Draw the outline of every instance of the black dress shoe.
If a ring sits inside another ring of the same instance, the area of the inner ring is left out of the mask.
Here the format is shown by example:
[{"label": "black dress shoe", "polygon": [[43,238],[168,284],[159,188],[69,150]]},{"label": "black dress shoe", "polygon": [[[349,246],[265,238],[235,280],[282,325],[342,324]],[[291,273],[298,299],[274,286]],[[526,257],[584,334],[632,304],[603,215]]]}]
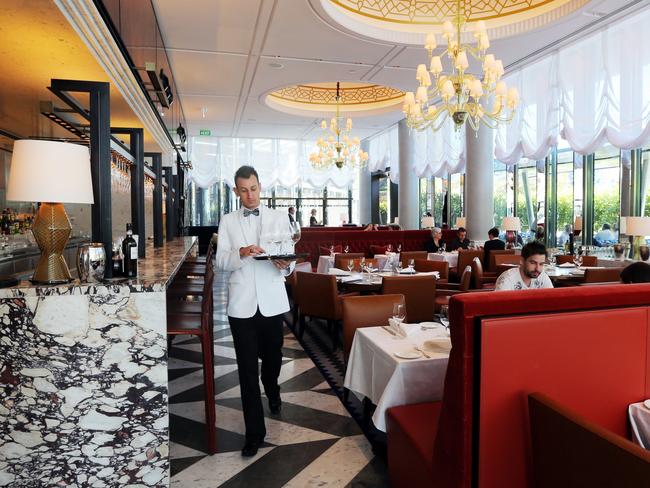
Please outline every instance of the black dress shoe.
[{"label": "black dress shoe", "polygon": [[256,455],[260,446],[262,442],[258,440],[247,439],[245,444],[240,454],[244,457],[251,457]]},{"label": "black dress shoe", "polygon": [[278,394],[277,398],[268,398],[269,408],[272,414],[279,414],[281,410],[281,406],[282,404],[280,396]]}]

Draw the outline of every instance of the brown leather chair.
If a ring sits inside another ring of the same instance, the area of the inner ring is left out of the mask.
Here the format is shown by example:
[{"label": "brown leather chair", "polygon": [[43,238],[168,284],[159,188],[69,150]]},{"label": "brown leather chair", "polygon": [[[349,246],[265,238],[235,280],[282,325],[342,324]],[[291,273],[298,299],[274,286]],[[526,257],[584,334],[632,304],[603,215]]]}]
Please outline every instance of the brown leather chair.
[{"label": "brown leather chair", "polygon": [[467,266],[471,266],[472,260],[476,257],[483,260],[484,254],[484,250],[464,250],[460,249],[458,253],[458,259],[456,271],[450,274],[450,281],[458,282],[460,281],[460,277],[463,271]]},{"label": "brown leather chair", "polygon": [[623,268],[589,268],[585,270],[584,279],[584,283],[595,283],[616,282],[620,282],[620,274]]},{"label": "brown leather chair", "polygon": [[528,396],[529,417],[532,443],[532,471],[533,483],[536,488],[575,487],[597,487],[635,488],[648,485],[650,481],[650,452],[628,440],[592,422],[586,418],[564,407],[543,394],[533,393]]},{"label": "brown leather chair", "polygon": [[365,257],[364,253],[336,253],[334,260],[334,267],[340,269],[347,270],[348,263],[350,259],[357,260],[361,258]]},{"label": "brown leather chair", "polygon": [[358,328],[388,325],[388,319],[392,317],[393,311],[393,307],[395,303],[405,303],[405,299],[404,295],[398,294],[392,295],[376,295],[345,297],[342,298],[343,332],[343,347],[344,357],[346,366],[355,332]]},{"label": "brown leather chair", "polygon": [[494,256],[495,272],[497,277],[506,270],[510,269],[511,265],[516,265],[518,266],[521,262],[521,255],[509,254],[499,254]]},{"label": "brown leather chair", "polygon": [[439,278],[437,282],[438,285],[447,283],[449,274],[449,263],[446,261],[433,261],[425,259],[415,259],[415,270],[418,272],[432,272],[437,271],[439,274]]},{"label": "brown leather chair", "polygon": [[428,321],[433,321],[435,310],[436,280],[435,276],[428,275],[426,276],[387,276],[383,278],[381,293],[385,295],[400,294],[404,295],[406,302],[406,320],[412,323]]},{"label": "brown leather chair", "polygon": [[[582,266],[589,266],[593,267],[598,265],[598,261],[596,256],[588,255],[590,256],[582,256]],[[573,263],[574,259],[574,255],[557,255],[556,258],[556,262],[558,265],[566,263]]]},{"label": "brown leather chair", "polygon": [[487,271],[492,272],[497,272],[496,257],[500,255],[515,255],[515,249],[506,249],[504,250],[496,250],[490,251],[489,256],[489,263],[485,263],[489,266],[488,267]]},{"label": "brown leather chair", "polygon": [[335,275],[305,272],[297,272],[295,290],[299,305],[299,326],[297,333],[299,337],[303,336],[306,325],[306,317],[323,319],[327,321],[328,328],[332,339],[333,349],[338,342],[338,321],[342,319],[341,297],[338,292],[336,279]]},{"label": "brown leather chair", "polygon": [[401,252],[399,257],[402,262],[404,267],[408,266],[408,264],[411,259],[416,260],[427,260],[427,251],[405,251]]},{"label": "brown leather chair", "polygon": [[297,334],[298,329],[298,325],[299,297],[295,290],[297,287],[297,273],[299,272],[312,273],[312,267],[310,261],[303,262],[296,263],[294,270],[286,279],[286,286],[293,303],[293,308],[292,312],[294,329]]},{"label": "brown leather chair", "polygon": [[470,289],[472,274],[472,269],[471,265],[467,265],[462,274],[461,273],[460,283],[449,283],[439,286],[436,291],[435,304],[435,309],[437,313],[443,305],[448,305],[450,297],[455,294],[468,292]]},{"label": "brown leather chair", "polygon": [[496,273],[484,273],[481,261],[477,256],[472,261],[471,265],[472,273],[472,287],[476,289],[480,289],[493,288],[497,277]]}]

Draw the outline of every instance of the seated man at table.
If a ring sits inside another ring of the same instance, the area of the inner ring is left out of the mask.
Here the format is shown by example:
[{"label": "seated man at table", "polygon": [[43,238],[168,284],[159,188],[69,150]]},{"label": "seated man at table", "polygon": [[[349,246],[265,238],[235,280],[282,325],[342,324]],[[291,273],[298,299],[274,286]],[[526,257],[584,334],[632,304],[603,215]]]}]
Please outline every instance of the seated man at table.
[{"label": "seated man at table", "polygon": [[546,249],[544,245],[535,241],[527,244],[522,248],[521,255],[521,261],[519,266],[508,270],[502,273],[497,280],[495,287],[495,291],[538,289],[545,288],[554,288],[549,276],[543,271],[546,258]]},{"label": "seated man at table", "polygon": [[467,237],[467,232],[465,228],[459,226],[457,233],[457,237],[448,245],[447,250],[450,251],[454,251],[460,249],[465,249],[465,250],[469,248],[470,241]]},{"label": "seated man at table", "polygon": [[431,253],[437,253],[440,249],[445,247],[445,243],[442,237],[442,231],[439,227],[435,227],[432,231],[432,241],[427,243],[426,250]]},{"label": "seated man at table", "polygon": [[650,264],[640,261],[631,264],[624,268],[621,272],[620,277],[622,282],[627,284],[642,283],[646,283],[650,282]]},{"label": "seated man at table", "polygon": [[489,263],[490,252],[494,250],[505,250],[505,242],[499,239],[499,229],[495,227],[488,230],[488,240],[484,244],[483,248],[485,253],[484,256],[484,262]]}]

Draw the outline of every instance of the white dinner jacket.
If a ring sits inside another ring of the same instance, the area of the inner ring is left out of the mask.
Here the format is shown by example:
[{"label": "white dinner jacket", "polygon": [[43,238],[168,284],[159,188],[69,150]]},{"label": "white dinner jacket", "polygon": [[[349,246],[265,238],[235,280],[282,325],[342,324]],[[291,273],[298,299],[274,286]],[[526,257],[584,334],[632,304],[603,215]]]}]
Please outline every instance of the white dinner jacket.
[{"label": "white dinner jacket", "polygon": [[[228,303],[227,312],[229,316],[237,318],[249,318],[256,314],[258,306],[262,315],[269,317],[284,313],[290,310],[285,285],[285,274],[289,274],[294,265],[293,262],[289,271],[280,271],[269,260],[256,260],[251,257],[240,258],[239,249],[254,244],[264,248],[264,242],[258,242],[256,236],[250,236],[244,219],[252,217],[243,217],[243,207],[237,211],[224,215],[219,224],[216,258],[217,269],[231,273],[228,282]],[[266,207],[260,206],[260,231],[259,236],[282,233],[290,236],[289,221],[286,212]]]}]

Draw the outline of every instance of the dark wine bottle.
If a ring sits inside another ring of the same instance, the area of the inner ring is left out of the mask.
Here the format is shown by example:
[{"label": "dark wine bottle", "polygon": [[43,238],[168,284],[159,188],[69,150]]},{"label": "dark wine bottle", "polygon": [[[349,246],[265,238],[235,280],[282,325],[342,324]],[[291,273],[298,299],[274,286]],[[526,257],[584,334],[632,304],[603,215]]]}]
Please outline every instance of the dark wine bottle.
[{"label": "dark wine bottle", "polygon": [[126,224],[127,235],[122,244],[123,256],[123,263],[124,277],[133,278],[137,276],[137,268],[138,250],[137,243],[133,237],[132,226],[131,222]]}]

